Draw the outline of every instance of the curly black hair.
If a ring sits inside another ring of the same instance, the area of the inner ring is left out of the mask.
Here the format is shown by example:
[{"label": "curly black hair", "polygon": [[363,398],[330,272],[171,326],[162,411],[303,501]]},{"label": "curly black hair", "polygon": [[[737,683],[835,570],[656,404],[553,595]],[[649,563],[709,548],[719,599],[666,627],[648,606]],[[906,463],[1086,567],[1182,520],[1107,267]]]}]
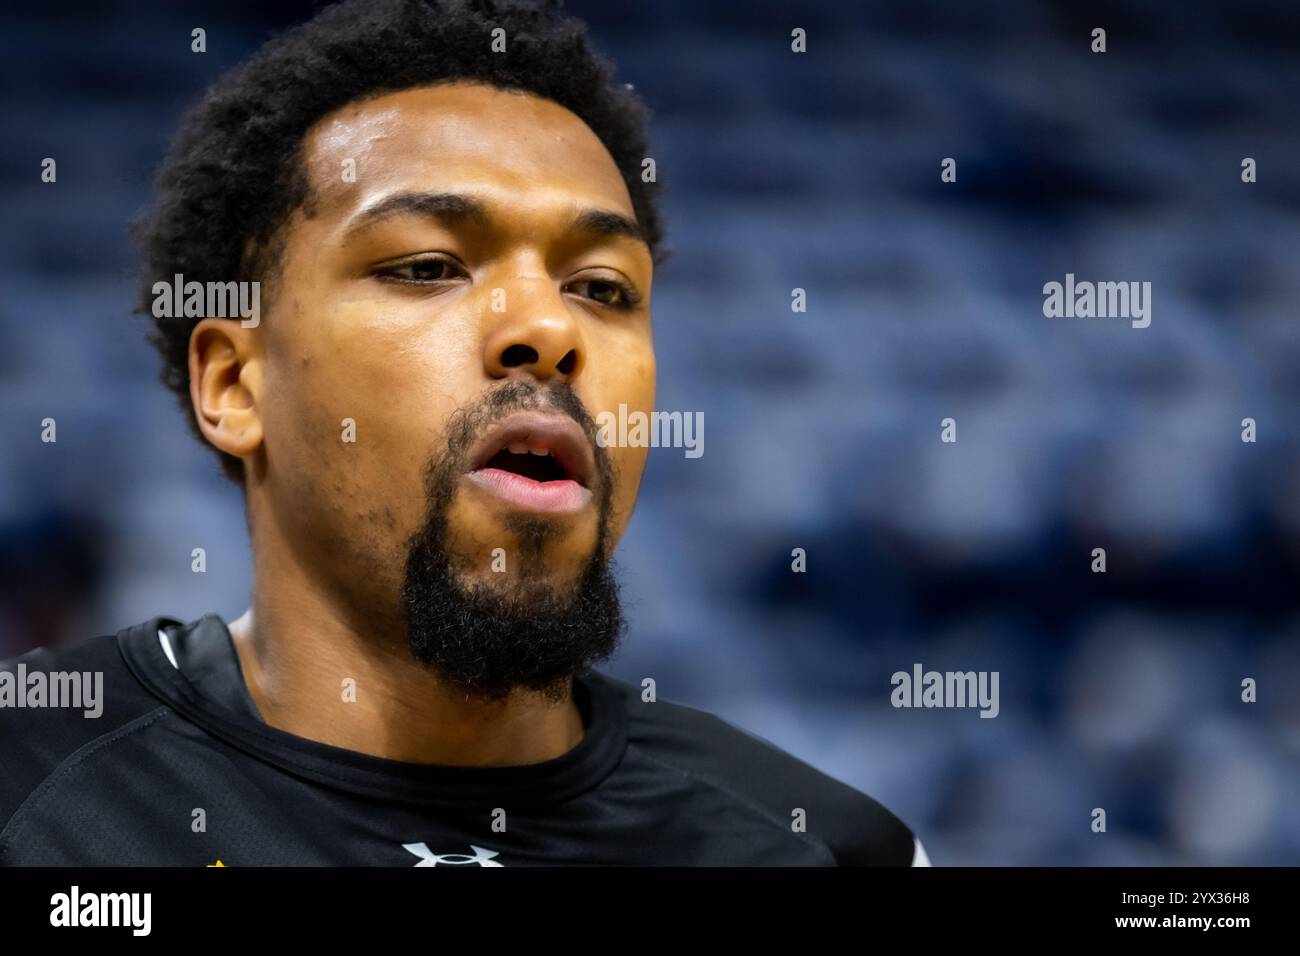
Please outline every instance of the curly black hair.
[{"label": "curly black hair", "polygon": [[[591,47],[584,23],[563,14],[560,0],[347,0],[324,9],[311,20],[276,37],[215,83],[185,118],[156,178],[154,204],[132,228],[143,260],[136,310],[153,318],[154,284],[182,273],[186,282],[273,281],[282,227],[296,208],[310,208],[310,192],[302,151],[304,135],[317,120],[348,103],[382,93],[455,80],[478,81],[503,89],[524,91],[558,103],[583,119],[610,152],[628,187],[637,219],[657,264],[665,258],[656,184],[642,181],[650,111],[629,85],[615,82],[613,65]],[[177,395],[192,432],[206,444],[191,408],[187,352],[196,318],[156,318],[149,339],[163,357],[162,382]],[[242,487],[244,472],[240,459],[216,449],[224,476]],[[506,53],[491,52],[492,30],[505,29]]]}]

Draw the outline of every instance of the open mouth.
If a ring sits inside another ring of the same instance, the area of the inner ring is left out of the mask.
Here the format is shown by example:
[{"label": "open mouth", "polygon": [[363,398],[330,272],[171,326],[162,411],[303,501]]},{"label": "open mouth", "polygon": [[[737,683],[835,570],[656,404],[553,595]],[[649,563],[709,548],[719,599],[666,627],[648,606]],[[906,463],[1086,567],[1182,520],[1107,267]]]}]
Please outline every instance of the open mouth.
[{"label": "open mouth", "polygon": [[483,467],[497,469],[525,477],[537,482],[547,482],[564,480],[571,477],[565,468],[549,449],[543,448],[533,451],[525,443],[518,443],[496,453]]},{"label": "open mouth", "polygon": [[521,510],[555,513],[579,511],[591,502],[594,461],[590,445],[578,424],[566,416],[536,412],[523,412],[510,416],[487,433],[472,453],[469,479],[504,503]]}]

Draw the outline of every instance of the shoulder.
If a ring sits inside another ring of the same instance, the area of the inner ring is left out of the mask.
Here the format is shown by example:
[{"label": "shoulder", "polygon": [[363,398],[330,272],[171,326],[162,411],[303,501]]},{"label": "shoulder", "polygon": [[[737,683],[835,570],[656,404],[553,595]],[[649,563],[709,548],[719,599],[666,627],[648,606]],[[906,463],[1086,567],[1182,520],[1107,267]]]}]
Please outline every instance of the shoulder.
[{"label": "shoulder", "polygon": [[641,688],[605,675],[593,675],[620,696],[627,710],[629,743],[660,764],[731,794],[734,798],[760,808],[786,824],[801,809],[807,835],[824,842],[840,865],[929,865],[912,830],[882,804],[861,791],[825,774],[769,741],[702,709],[660,698],[652,702],[643,701]]},{"label": "shoulder", "polygon": [[0,830],[33,791],[71,757],[89,748],[109,741],[164,705],[138,682],[122,658],[117,635],[103,635],[55,648],[42,648],[0,663]]}]

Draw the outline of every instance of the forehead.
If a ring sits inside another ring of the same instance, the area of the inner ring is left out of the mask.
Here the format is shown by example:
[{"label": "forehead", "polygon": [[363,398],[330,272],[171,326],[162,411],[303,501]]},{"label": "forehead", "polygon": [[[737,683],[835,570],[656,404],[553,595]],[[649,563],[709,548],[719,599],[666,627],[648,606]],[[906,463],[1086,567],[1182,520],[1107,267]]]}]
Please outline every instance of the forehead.
[{"label": "forehead", "polygon": [[[594,132],[575,114],[556,103],[530,94],[457,81],[385,94],[347,105],[318,121],[304,139],[305,160],[318,212],[344,214],[389,193],[407,190],[463,191],[515,209],[524,203],[569,206],[575,202],[634,215],[630,197],[615,162]],[[354,182],[343,175],[350,159],[355,168]]]}]

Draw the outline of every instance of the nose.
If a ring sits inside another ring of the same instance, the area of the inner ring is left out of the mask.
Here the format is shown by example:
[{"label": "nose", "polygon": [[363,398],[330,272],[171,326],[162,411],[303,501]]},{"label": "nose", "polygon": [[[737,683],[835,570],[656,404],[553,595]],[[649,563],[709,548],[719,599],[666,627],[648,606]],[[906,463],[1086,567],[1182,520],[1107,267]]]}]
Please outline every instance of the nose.
[{"label": "nose", "polygon": [[484,313],[489,323],[485,341],[484,359],[486,372],[494,378],[531,376],[541,382],[557,379],[572,380],[580,371],[584,358],[580,328],[562,293],[549,277],[526,276],[500,287],[504,293],[505,309],[497,313],[489,306]]}]

